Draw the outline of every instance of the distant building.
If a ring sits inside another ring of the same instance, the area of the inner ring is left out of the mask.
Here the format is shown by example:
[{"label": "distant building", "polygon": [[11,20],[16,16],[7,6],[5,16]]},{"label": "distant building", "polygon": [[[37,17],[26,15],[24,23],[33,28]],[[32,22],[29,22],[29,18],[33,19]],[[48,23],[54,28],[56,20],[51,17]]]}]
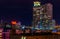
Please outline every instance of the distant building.
[{"label": "distant building", "polygon": [[21,22],[17,22],[16,25],[16,29],[20,29],[21,25],[22,27]]},{"label": "distant building", "polygon": [[38,21],[40,21],[40,2],[39,1],[35,1],[34,3],[33,10],[33,26],[36,26]]},{"label": "distant building", "polygon": [[43,30],[49,30],[50,28],[50,26],[54,26],[56,24],[52,25],[53,21],[52,22],[53,18],[53,12],[52,14],[53,8],[52,10],[53,6],[51,3],[49,3],[42,5],[41,4],[39,1],[35,1],[34,3],[33,10],[33,25],[31,26],[37,27]]}]

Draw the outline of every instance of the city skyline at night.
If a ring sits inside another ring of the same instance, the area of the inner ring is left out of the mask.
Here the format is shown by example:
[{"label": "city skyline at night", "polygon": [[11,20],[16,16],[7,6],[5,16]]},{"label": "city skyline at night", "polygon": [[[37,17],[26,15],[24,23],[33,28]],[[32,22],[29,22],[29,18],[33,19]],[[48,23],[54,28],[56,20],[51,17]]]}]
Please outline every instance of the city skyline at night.
[{"label": "city skyline at night", "polygon": [[60,0],[0,0],[0,39],[60,39]]},{"label": "city skyline at night", "polygon": [[[33,13],[32,15],[33,9],[32,11],[33,5],[33,1],[32,0],[28,1],[30,0],[22,1],[24,0],[18,1],[14,0],[16,1],[4,1],[6,2],[0,1],[1,5],[0,3],[0,11],[1,15],[0,13],[0,19],[3,18],[1,19],[9,21],[13,20],[17,20],[22,22],[22,24],[27,25],[31,25],[32,23],[32,17]],[[60,11],[59,7],[60,5],[59,4],[59,0],[45,0],[47,1],[41,0],[41,2],[42,4],[49,3],[49,2],[53,4],[54,8],[53,6],[53,17],[56,21],[57,24],[60,24],[60,19],[58,18],[60,18],[59,14],[60,16],[59,12],[60,14],[59,9]],[[58,13],[57,14],[57,12],[58,12]]]}]

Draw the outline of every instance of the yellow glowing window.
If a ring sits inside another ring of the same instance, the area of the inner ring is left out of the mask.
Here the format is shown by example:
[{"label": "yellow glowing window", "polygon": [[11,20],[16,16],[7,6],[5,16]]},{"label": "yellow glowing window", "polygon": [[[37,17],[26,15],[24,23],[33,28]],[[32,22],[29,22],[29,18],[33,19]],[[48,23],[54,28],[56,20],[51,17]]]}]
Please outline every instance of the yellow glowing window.
[{"label": "yellow glowing window", "polygon": [[34,2],[34,6],[40,6],[40,2]]}]

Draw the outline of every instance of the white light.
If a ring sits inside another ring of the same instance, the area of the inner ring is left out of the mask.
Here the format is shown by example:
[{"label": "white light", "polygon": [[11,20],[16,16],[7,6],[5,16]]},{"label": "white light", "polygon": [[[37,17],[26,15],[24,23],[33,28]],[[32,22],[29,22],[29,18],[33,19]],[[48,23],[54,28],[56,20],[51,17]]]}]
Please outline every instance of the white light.
[{"label": "white light", "polygon": [[21,39],[24,39],[22,35]]},{"label": "white light", "polygon": [[23,38],[26,39],[26,37]]},{"label": "white light", "polygon": [[22,36],[21,39],[25,39],[27,38]]},{"label": "white light", "polygon": [[22,26],[22,29],[26,28],[24,27],[26,26]]}]

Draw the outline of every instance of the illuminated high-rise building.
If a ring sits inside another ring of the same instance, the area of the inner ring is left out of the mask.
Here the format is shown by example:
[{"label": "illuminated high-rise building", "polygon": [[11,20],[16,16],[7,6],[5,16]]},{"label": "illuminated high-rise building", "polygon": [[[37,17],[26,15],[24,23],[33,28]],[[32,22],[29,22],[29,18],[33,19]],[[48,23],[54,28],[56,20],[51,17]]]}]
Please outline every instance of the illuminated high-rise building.
[{"label": "illuminated high-rise building", "polygon": [[[40,6],[43,8],[39,10],[42,12],[39,12],[44,14],[40,14],[40,22],[41,24],[39,25],[43,27],[43,30],[49,30],[50,28],[51,25],[52,27],[52,18],[53,20],[52,11],[52,6],[53,8],[52,4],[48,3],[47,4]],[[41,19],[41,18],[42,18],[43,19]],[[42,23],[41,21],[42,20]]]},{"label": "illuminated high-rise building", "polygon": [[37,1],[34,2],[33,11],[33,26],[35,27],[39,27],[41,29],[45,30],[50,29],[50,26],[54,25],[51,23],[53,23],[52,19],[53,21],[52,11],[53,5],[50,3],[46,3],[48,4],[41,5],[41,2]]},{"label": "illuminated high-rise building", "polygon": [[53,5],[50,3],[49,3],[45,6],[47,6],[47,13],[51,20],[52,18],[53,20]]},{"label": "illuminated high-rise building", "polygon": [[38,21],[40,21],[40,2],[39,1],[35,1],[34,3],[33,10],[33,26],[36,26]]}]

